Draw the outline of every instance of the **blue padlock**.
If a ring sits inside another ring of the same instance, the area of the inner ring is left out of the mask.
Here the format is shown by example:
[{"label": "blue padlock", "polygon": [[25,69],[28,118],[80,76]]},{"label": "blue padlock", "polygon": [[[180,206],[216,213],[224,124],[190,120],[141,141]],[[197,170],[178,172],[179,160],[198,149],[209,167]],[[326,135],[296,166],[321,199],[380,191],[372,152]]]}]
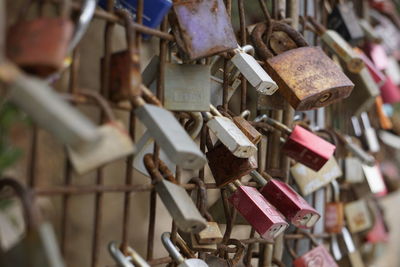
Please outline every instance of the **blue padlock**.
[{"label": "blue padlock", "polygon": [[[143,23],[144,25],[155,29],[161,24],[163,18],[169,11],[172,6],[171,0],[144,0]],[[128,11],[132,15],[132,19],[135,20],[136,18],[137,4],[138,0],[115,0],[115,8],[124,9]],[[105,9],[107,5],[107,0],[100,0],[98,5]],[[152,36],[145,34],[142,36],[146,39],[148,39]]]}]

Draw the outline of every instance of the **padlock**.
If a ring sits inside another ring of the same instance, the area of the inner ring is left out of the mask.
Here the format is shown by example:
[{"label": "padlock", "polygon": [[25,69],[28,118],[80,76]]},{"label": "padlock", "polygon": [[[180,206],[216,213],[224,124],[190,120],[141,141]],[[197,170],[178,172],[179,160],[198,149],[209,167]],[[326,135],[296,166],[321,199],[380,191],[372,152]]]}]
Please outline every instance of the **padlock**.
[{"label": "padlock", "polygon": [[336,64],[318,47],[309,47],[302,36],[292,28],[286,24],[275,21],[271,23],[272,32],[277,31],[283,31],[295,41],[298,48],[286,51],[276,56],[269,50],[268,45],[263,41],[262,36],[268,31],[268,27],[263,23],[256,26],[252,33],[252,39],[258,53],[265,61],[265,66],[267,71],[278,85],[280,89],[279,91],[295,110],[308,110],[326,106],[332,103],[348,96],[351,92],[354,86],[352,82],[348,79]]},{"label": "padlock", "polygon": [[351,183],[362,183],[364,180],[364,176],[362,168],[362,162],[356,157],[349,156],[344,159],[344,177],[346,182]]},{"label": "padlock", "polygon": [[351,267],[364,267],[364,264],[360,253],[355,246],[354,243],[353,239],[349,231],[346,227],[343,227],[341,233],[347,252],[346,251],[347,260],[348,260]]},{"label": "padlock", "polygon": [[101,136],[99,141],[89,146],[76,149],[76,148],[67,146],[67,150],[68,156],[75,170],[79,174],[83,174],[88,172],[105,164],[127,156],[134,153],[134,145],[129,135],[124,126],[121,122],[117,121],[107,101],[94,91],[81,91],[80,94],[87,97],[92,98],[102,107],[104,112],[108,117],[108,122],[98,128],[99,135]]},{"label": "padlock", "polygon": [[344,208],[345,216],[348,228],[349,228],[350,232],[355,233],[361,232],[370,229],[372,226],[372,222],[371,215],[366,202],[364,199],[358,199],[360,200],[353,201],[345,204]]},{"label": "padlock", "polygon": [[[243,75],[256,90],[259,93],[265,95],[272,95],[277,91],[278,87],[276,83],[272,79],[265,71],[255,59],[253,56],[254,54],[254,49],[251,45],[247,45],[234,50],[235,54],[231,60]],[[253,55],[246,54],[249,50]]]},{"label": "padlock", "polygon": [[382,99],[385,104],[392,104],[399,103],[400,101],[400,89],[393,81],[390,77],[386,77],[386,82],[380,87],[381,95]]},{"label": "padlock", "polygon": [[185,1],[173,1],[173,13],[170,18],[170,22],[172,26],[172,30],[179,46],[189,57],[191,60],[214,55],[218,53],[233,49],[237,47],[237,43],[232,25],[223,0],[208,0],[204,1],[189,2]]},{"label": "padlock", "polygon": [[207,122],[207,126],[218,139],[232,152],[234,156],[241,158],[248,158],[255,154],[258,149],[235,124],[233,121],[223,116],[215,107],[211,105],[210,107],[211,113],[202,113],[204,117]]},{"label": "padlock", "polygon": [[296,183],[299,187],[300,191],[303,196],[306,196],[312,193],[325,186],[334,180],[342,176],[342,171],[333,155],[324,166],[317,172],[316,172],[302,164],[298,163],[291,167],[290,171]]},{"label": "padlock", "polygon": [[332,156],[335,150],[335,146],[309,131],[298,125],[297,125],[292,129],[281,123],[268,117],[268,116],[264,114],[257,117],[254,121],[258,122],[262,121],[267,123],[287,135],[286,141],[282,147],[283,152],[295,160],[316,171],[320,170]]},{"label": "padlock", "polygon": [[240,158],[235,156],[223,143],[217,144],[212,148],[209,149],[206,155],[211,172],[218,187],[224,186],[248,174],[254,170],[258,167],[257,161],[253,155],[248,158]]},{"label": "padlock", "polygon": [[367,67],[368,70],[374,80],[376,84],[380,87],[386,82],[386,77],[382,71],[383,70],[378,69],[375,65],[365,54],[362,50],[356,47],[357,48],[353,48],[354,52],[357,53],[364,63],[365,67]]},{"label": "padlock", "polygon": [[373,153],[379,152],[380,148],[380,147],[375,128],[372,127],[369,120],[368,113],[364,112],[362,113],[361,114],[361,119],[363,126],[363,138],[369,151]]},{"label": "padlock", "polygon": [[109,243],[108,248],[110,254],[115,261],[118,265],[118,267],[132,267],[136,266],[141,267],[150,267],[150,266],[135,250],[130,247],[127,247],[127,253],[125,253],[129,255],[124,255],[124,254],[119,247],[115,241]]},{"label": "padlock", "polygon": [[172,242],[170,237],[170,233],[166,232],[164,232],[161,237],[161,238],[163,245],[168,252],[171,257],[178,265],[178,267],[206,267],[208,266],[203,260],[199,259],[185,259]]},{"label": "padlock", "polygon": [[387,53],[391,55],[395,55],[398,48],[400,44],[400,37],[397,26],[388,18],[379,12],[375,10],[371,9],[369,12],[370,18],[375,25],[374,29],[382,41],[381,43],[387,52]]},{"label": "padlock", "polygon": [[347,2],[345,3],[338,3],[328,17],[328,28],[334,30],[339,33],[342,37],[352,45],[357,45],[364,39],[364,34],[362,29],[359,23],[357,16],[353,7],[353,2]]},{"label": "padlock", "polygon": [[[6,40],[6,53],[8,58],[24,70],[30,73],[41,76],[46,76],[58,70],[63,66],[65,57],[67,56],[68,48],[73,32],[74,27],[72,22],[69,17],[70,13],[68,0],[64,0],[60,2],[61,8],[61,17],[43,17],[27,20],[23,17],[27,15],[22,12],[20,14],[17,23],[9,27]],[[28,7],[33,4],[28,0]]]},{"label": "padlock", "polygon": [[342,36],[335,31],[326,29],[321,23],[317,22],[314,17],[308,16],[307,19],[311,22],[315,29],[317,33],[321,38],[321,39],[327,46],[333,52],[342,60],[343,60],[349,72],[357,73],[361,71],[364,66],[364,62],[357,53],[353,51],[352,47],[344,40]]},{"label": "padlock", "polygon": [[[374,103],[375,99],[380,93],[378,85],[374,81],[373,77],[369,72],[367,68],[364,68],[357,74],[349,72],[346,72],[346,74],[351,80],[355,85],[355,87],[350,96],[343,101],[343,109],[347,111],[345,112],[354,116],[359,116],[361,113],[370,109]],[[358,105],[354,105],[355,102]]]},{"label": "padlock", "polygon": [[392,56],[388,56],[388,60],[387,65],[385,71],[386,75],[391,78],[394,84],[399,85],[400,85],[400,66],[396,58]]},{"label": "padlock", "polygon": [[336,234],[340,233],[344,225],[344,204],[340,200],[340,187],[337,181],[333,180],[331,183],[332,192],[331,193],[332,196],[330,201],[325,204],[325,231],[328,233],[332,233]]},{"label": "padlock", "polygon": [[288,246],[288,250],[290,254],[294,259],[293,264],[294,267],[309,267],[313,266],[330,267],[338,267],[338,266],[327,249],[326,249],[324,245],[319,245],[315,238],[308,232],[304,231],[301,231],[302,234],[306,236],[311,240],[313,247],[312,249],[301,256],[297,255],[292,247]]},{"label": "padlock", "polygon": [[[148,154],[143,158],[146,169],[152,178],[155,189],[166,207],[172,218],[174,218],[177,227],[184,232],[198,233],[206,228],[206,221],[201,215],[191,199],[185,189],[174,183],[175,179],[166,165],[160,160],[158,162],[159,167],[156,169],[152,154]],[[164,176],[171,181],[166,181],[163,176]]]},{"label": "padlock", "polygon": [[238,181],[233,182],[235,183],[228,184],[229,189],[233,192],[229,199],[230,202],[235,208],[261,236],[264,239],[272,242],[276,238],[288,228],[288,224],[280,213],[276,209],[273,205],[268,202],[261,193],[256,190],[258,189],[248,186],[244,186]]},{"label": "padlock", "polygon": [[237,126],[248,138],[252,143],[256,145],[260,142],[262,138],[262,134],[255,129],[247,120],[247,119],[250,115],[250,111],[249,110],[245,110],[239,115],[241,116],[233,116],[232,120]]},{"label": "padlock", "polygon": [[378,96],[375,101],[375,104],[376,112],[378,116],[381,129],[385,130],[389,130],[393,129],[393,125],[391,120],[387,113],[387,111],[385,110],[383,101],[381,96]]},{"label": "padlock", "polygon": [[236,251],[232,258],[227,258],[227,259],[215,256],[215,255],[210,254],[206,254],[205,259],[205,260],[209,267],[226,267],[237,266],[242,257],[243,253],[245,249],[244,245],[238,240],[236,239],[229,239],[226,245],[230,248],[235,247]]},{"label": "padlock", "polygon": [[24,214],[26,226],[26,234],[20,242],[6,251],[0,251],[0,265],[3,267],[9,267],[13,266],[24,267],[61,267],[65,266],[58,245],[53,227],[49,222],[42,221],[39,207],[37,207],[34,201],[32,192],[30,191],[15,179],[4,177],[0,178],[0,191],[8,187],[13,189],[15,193],[21,200],[24,211]]},{"label": "padlock", "polygon": [[217,244],[221,242],[223,238],[223,236],[220,230],[218,223],[214,221],[211,215],[207,210],[207,190],[204,183],[201,179],[196,177],[191,179],[189,183],[195,183],[198,187],[198,194],[200,194],[200,199],[199,208],[201,215],[207,219],[207,225],[205,229],[198,233],[194,235],[197,242],[202,245],[213,244]]},{"label": "padlock", "polygon": [[[136,143],[136,150],[133,165],[135,169],[144,175],[149,176],[149,175],[144,165],[143,160],[144,156],[149,153],[153,153],[154,149],[154,140],[150,134],[147,130]],[[190,117],[191,116],[193,123],[188,131],[188,133],[193,140],[198,136],[200,132],[203,125],[203,118],[200,112],[189,112]],[[159,158],[167,165],[170,170],[175,174],[176,164],[170,160],[170,159],[163,149],[160,149]]]},{"label": "padlock", "polygon": [[386,195],[388,191],[384,182],[384,180],[380,169],[378,164],[376,164],[373,166],[362,165],[365,177],[368,183],[370,189],[373,194],[378,197]]},{"label": "padlock", "polygon": [[165,66],[165,77],[164,100],[164,107],[169,110],[178,111],[209,111],[210,99],[210,65],[188,64],[177,64],[167,63]]},{"label": "padlock", "polygon": [[270,203],[280,212],[295,226],[301,228],[312,228],[319,219],[321,215],[310,205],[292,188],[287,184],[283,182],[276,179],[271,179],[267,182],[263,176],[256,171],[252,171],[251,174],[252,178],[256,180],[262,187],[259,191],[265,198]]},{"label": "padlock", "polygon": [[[143,16],[142,14],[143,21],[143,25],[147,26],[154,29],[158,28],[162,21],[172,7],[172,2],[169,0],[148,0],[143,3]],[[132,20],[136,20],[138,0],[115,0],[114,3],[115,7],[119,9],[124,9],[128,11],[130,15]],[[103,8],[107,10],[107,0],[100,0],[98,4]],[[149,35],[143,35],[145,39],[149,39]]]},{"label": "padlock", "polygon": [[378,205],[378,203],[371,203],[370,208],[372,205],[372,210],[374,214],[374,224],[371,230],[367,233],[366,238],[367,242],[370,244],[385,243],[389,241],[389,236],[390,234],[387,226],[384,219],[381,209]]},{"label": "padlock", "polygon": [[374,43],[366,43],[364,46],[364,51],[366,51],[366,54],[370,57],[372,61],[379,70],[383,71],[387,68],[388,64],[388,58],[384,48],[382,45]]},{"label": "padlock", "polygon": [[379,135],[379,139],[386,145],[394,149],[400,150],[400,137],[392,132],[380,130],[378,134]]}]

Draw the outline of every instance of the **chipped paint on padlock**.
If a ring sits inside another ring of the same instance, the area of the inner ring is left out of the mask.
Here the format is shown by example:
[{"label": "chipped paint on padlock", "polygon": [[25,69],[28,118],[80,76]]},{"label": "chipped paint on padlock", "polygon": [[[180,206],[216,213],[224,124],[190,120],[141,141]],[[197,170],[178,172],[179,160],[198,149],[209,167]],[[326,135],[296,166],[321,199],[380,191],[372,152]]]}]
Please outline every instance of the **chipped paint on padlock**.
[{"label": "chipped paint on padlock", "polygon": [[223,0],[184,1],[180,0],[173,1],[173,9],[180,29],[178,38],[182,40],[184,44],[183,50],[189,55],[191,60],[212,55],[235,48],[237,47],[237,43],[230,19],[227,13]]},{"label": "chipped paint on padlock", "polygon": [[334,64],[328,56],[324,54],[320,48],[316,47],[303,47],[290,50],[267,60],[266,68],[278,85],[280,89],[280,93],[285,97],[296,110],[308,110],[326,106],[341,99],[349,96],[354,86],[354,85],[342,72],[339,67]]}]

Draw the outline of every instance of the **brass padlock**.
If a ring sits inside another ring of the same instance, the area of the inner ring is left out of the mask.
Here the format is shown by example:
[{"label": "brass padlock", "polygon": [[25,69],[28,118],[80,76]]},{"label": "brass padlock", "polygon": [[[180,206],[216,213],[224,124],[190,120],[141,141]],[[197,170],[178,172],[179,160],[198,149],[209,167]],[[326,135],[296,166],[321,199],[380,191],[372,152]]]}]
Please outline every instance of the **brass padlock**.
[{"label": "brass padlock", "polygon": [[279,91],[291,105],[295,110],[308,110],[326,106],[341,99],[348,97],[353,89],[354,85],[333,61],[318,47],[309,47],[302,36],[291,27],[283,23],[273,21],[270,26],[272,31],[283,31],[295,41],[298,48],[289,50],[275,56],[269,49],[267,44],[263,42],[263,37],[269,30],[267,25],[263,24],[258,24],[252,32],[252,39],[258,53],[266,62],[265,66],[268,72],[279,87]]},{"label": "brass padlock", "polygon": [[[60,2],[61,8],[61,16],[52,18],[50,17],[42,17],[29,20],[25,20],[26,13],[21,12],[17,22],[8,29],[7,37],[6,52],[8,58],[27,72],[41,76],[46,76],[60,69],[63,65],[68,50],[69,42],[72,36],[74,27],[72,22],[69,17],[69,0],[64,0]],[[28,1],[28,8],[33,1]]]}]

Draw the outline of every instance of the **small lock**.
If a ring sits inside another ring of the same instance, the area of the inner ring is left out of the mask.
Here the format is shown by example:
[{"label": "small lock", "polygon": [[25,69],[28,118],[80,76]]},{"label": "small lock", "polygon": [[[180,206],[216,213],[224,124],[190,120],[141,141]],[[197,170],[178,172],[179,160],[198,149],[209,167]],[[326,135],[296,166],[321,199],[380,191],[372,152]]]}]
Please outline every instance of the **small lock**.
[{"label": "small lock", "polygon": [[[179,229],[184,232],[198,233],[206,227],[206,221],[201,215],[184,188],[174,183],[175,179],[170,171],[164,163],[160,159],[158,165],[160,165],[157,169],[155,165],[152,154],[148,154],[143,158],[145,166],[155,185],[155,189],[166,207],[172,218],[174,218],[176,224]],[[170,181],[165,180],[163,176],[167,177]]]},{"label": "small lock", "polygon": [[340,3],[335,6],[333,10],[328,17],[328,28],[336,31],[347,41],[352,45],[357,45],[362,41],[364,37],[364,33],[358,21],[357,16],[353,7],[353,3],[347,2],[349,3]]},{"label": "small lock", "polygon": [[300,191],[303,196],[306,196],[329,184],[332,180],[336,179],[342,176],[342,172],[335,158],[331,157],[325,165],[317,172],[316,172],[302,164],[297,163],[290,168],[290,171],[296,183],[299,187]]},{"label": "small lock", "polygon": [[284,52],[274,56],[262,38],[268,30],[267,26],[263,23],[257,25],[252,33],[252,39],[258,53],[265,61],[265,66],[267,71],[278,85],[280,89],[279,91],[295,110],[307,110],[314,109],[328,105],[343,98],[349,97],[354,85],[344,74],[336,64],[318,47],[309,47],[302,36],[292,28],[286,24],[274,21],[270,23],[272,32],[279,31],[285,32],[291,39],[295,41],[298,48],[288,50]]},{"label": "small lock", "polygon": [[309,228],[313,227],[320,217],[320,214],[310,205],[292,188],[288,185],[276,179],[271,179],[267,182],[263,176],[256,171],[252,171],[251,175],[258,183],[262,185],[260,192],[266,199],[270,203],[280,212],[295,226],[301,228]]},{"label": "small lock", "polygon": [[203,113],[204,118],[207,122],[207,126],[227,148],[232,152],[234,156],[241,158],[248,158],[255,154],[257,148],[246,136],[235,124],[233,121],[223,116],[215,107],[211,106],[210,108],[212,113],[216,115],[214,116],[209,113]]},{"label": "small lock", "polygon": [[188,3],[184,1],[175,1],[173,4],[173,13],[170,19],[172,30],[177,41],[178,46],[188,55],[191,60],[214,55],[218,53],[233,49],[237,47],[237,43],[232,25],[223,0],[207,0],[209,1],[194,2]]},{"label": "small lock", "polygon": [[245,50],[250,50],[254,53],[254,48],[249,45],[242,48],[235,49],[235,56],[231,60],[249,82],[256,90],[258,93],[266,95],[272,95],[277,91],[278,87],[276,83],[272,79],[265,71],[255,59],[253,56],[246,53]]},{"label": "small lock", "polygon": [[[118,246],[116,242],[110,242],[108,246],[108,250],[110,254],[118,265],[118,267],[132,267],[136,266],[141,267],[150,267],[150,265],[134,250],[130,247],[127,247],[127,254],[129,255],[124,255],[124,254]],[[135,265],[132,264],[133,261]]]},{"label": "small lock", "polygon": [[249,110],[245,110],[239,115],[241,116],[234,116],[232,119],[233,121],[237,126],[248,138],[252,143],[256,145],[260,142],[262,138],[262,134],[255,129],[247,120],[246,117],[250,116],[250,112]]},{"label": "small lock", "polygon": [[337,181],[333,180],[331,183],[332,193],[331,191],[332,196],[330,201],[325,204],[325,231],[328,233],[332,233],[336,234],[341,233],[342,229],[344,225],[344,206],[343,202],[340,202],[340,187]]},{"label": "small lock", "polygon": [[353,201],[345,204],[344,208],[345,216],[348,228],[349,228],[350,232],[355,233],[361,232],[370,229],[372,226],[372,222],[371,215],[366,202],[364,199],[358,199],[360,200]]},{"label": "small lock", "polygon": [[262,194],[252,187],[242,185],[237,180],[234,185],[229,183],[230,189],[234,192],[229,198],[230,202],[235,208],[263,238],[269,241],[272,241],[287,229],[288,224],[280,213],[276,209],[276,208],[267,201]]},{"label": "small lock", "polygon": [[[68,1],[66,0],[61,2],[61,16],[52,18],[50,17],[42,17],[29,20],[25,20],[23,12],[21,12],[17,22],[9,28],[7,34],[6,53],[8,58],[24,70],[30,73],[41,76],[46,76],[58,70],[63,66],[65,57],[67,56],[68,48],[73,32],[74,27],[72,22],[69,17],[70,11]],[[28,3],[29,8],[32,4]]]},{"label": "small lock", "polygon": [[335,150],[335,146],[309,131],[300,126],[296,125],[292,130],[283,124],[270,118],[266,114],[258,116],[255,120],[257,122],[263,121],[283,132],[287,135],[286,141],[282,147],[282,151],[290,157],[310,168],[316,171],[320,170],[328,161],[332,156]]},{"label": "small lock", "polygon": [[379,165],[376,164],[373,166],[362,165],[363,172],[368,184],[371,191],[375,196],[382,196],[386,195],[388,191],[384,182],[384,181]]},{"label": "small lock", "polygon": [[192,259],[186,259],[180,254],[178,250],[172,242],[170,238],[170,233],[166,232],[164,232],[161,237],[162,242],[167,251],[172,258],[178,265],[178,267],[208,267],[208,266],[203,260],[190,258]]},{"label": "small lock", "polygon": [[344,177],[347,183],[362,183],[364,180],[364,176],[362,167],[362,163],[358,158],[354,157],[346,157],[344,160]]}]

